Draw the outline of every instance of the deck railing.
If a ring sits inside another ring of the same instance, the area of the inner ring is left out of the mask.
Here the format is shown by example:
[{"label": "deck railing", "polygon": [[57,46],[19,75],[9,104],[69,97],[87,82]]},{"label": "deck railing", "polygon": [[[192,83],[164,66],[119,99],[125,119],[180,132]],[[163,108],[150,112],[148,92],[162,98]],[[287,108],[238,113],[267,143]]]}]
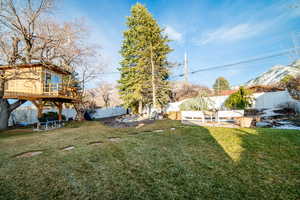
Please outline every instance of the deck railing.
[{"label": "deck railing", "polygon": [[11,91],[5,91],[4,96],[6,98],[17,98],[21,96],[22,97],[29,97],[54,98],[58,98],[75,99],[79,97],[77,90],[75,87],[71,87],[65,84],[57,83],[51,83],[47,84],[44,84],[41,92],[36,91],[23,91],[25,92],[17,91],[9,90]]},{"label": "deck railing", "polygon": [[68,86],[68,85],[57,83],[52,83],[48,84],[45,84],[43,87],[43,93],[44,95],[55,96],[74,96],[76,93],[76,88]]}]

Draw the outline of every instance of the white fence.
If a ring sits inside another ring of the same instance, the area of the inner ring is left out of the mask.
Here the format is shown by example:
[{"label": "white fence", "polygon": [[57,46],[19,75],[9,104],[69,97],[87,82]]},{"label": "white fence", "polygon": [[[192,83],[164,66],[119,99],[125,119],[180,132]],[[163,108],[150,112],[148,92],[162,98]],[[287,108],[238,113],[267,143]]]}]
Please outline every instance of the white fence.
[{"label": "white fence", "polygon": [[[296,109],[297,112],[300,113],[300,102],[292,98],[287,91],[281,91],[277,92],[273,92],[255,93],[253,94],[254,100],[252,107],[253,108],[257,109],[270,108],[274,108],[278,107],[283,104],[293,103],[295,105]],[[214,108],[221,110],[225,110],[226,109],[224,105],[224,104],[226,100],[229,96],[215,96],[213,97],[209,97],[212,102],[213,102],[214,106]],[[182,101],[178,102],[171,103],[167,106],[166,110],[167,112],[176,111],[180,111],[180,107],[179,109],[180,104],[184,102],[185,101]]]},{"label": "white fence", "polygon": [[205,120],[205,117],[203,112],[201,111],[183,111],[182,110],[181,115],[182,120],[199,120],[203,122],[204,124]]},{"label": "white fence", "polygon": [[[31,124],[36,123],[38,122],[37,115],[37,109],[34,108],[30,106],[26,107],[19,107],[19,108],[12,112],[11,116],[9,120],[9,125],[13,125],[13,119],[15,123],[24,124]],[[93,114],[92,117],[97,119],[111,117],[118,116],[126,114],[126,109],[122,107],[113,107],[109,108],[106,108],[96,109],[96,113]],[[66,119],[71,118],[75,119],[76,113],[75,109],[63,109],[63,110],[62,114],[66,116]],[[48,110],[44,110],[44,112],[57,112],[57,110],[53,109],[46,109]]]},{"label": "white fence", "polygon": [[119,106],[117,107],[108,108],[96,109],[96,113],[92,115],[94,116],[93,117],[97,119],[111,117],[123,115],[127,113],[127,110],[124,108]]}]

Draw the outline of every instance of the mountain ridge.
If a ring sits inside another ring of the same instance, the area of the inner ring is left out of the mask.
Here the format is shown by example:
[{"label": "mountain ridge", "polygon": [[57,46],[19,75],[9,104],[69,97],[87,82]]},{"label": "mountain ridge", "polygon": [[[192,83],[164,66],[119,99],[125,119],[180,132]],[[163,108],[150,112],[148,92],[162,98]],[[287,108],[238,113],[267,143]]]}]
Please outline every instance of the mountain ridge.
[{"label": "mountain ridge", "polygon": [[300,59],[296,60],[296,61],[289,65],[275,65],[272,67],[267,71],[261,74],[255,78],[251,79],[245,83],[246,86],[263,85],[270,85],[278,83],[283,78],[287,75],[290,75],[295,76],[300,75]]}]

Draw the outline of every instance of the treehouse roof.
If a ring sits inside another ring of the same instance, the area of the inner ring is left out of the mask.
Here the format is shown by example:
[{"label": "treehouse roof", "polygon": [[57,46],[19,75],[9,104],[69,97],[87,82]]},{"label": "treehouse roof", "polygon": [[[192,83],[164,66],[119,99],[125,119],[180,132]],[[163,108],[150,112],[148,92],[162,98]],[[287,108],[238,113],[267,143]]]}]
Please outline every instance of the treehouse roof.
[{"label": "treehouse roof", "polygon": [[71,67],[63,67],[52,64],[42,63],[34,63],[30,64],[24,64],[6,65],[0,65],[0,70],[5,70],[21,68],[26,68],[41,67],[55,72],[61,74],[66,75],[70,75],[72,72]]}]

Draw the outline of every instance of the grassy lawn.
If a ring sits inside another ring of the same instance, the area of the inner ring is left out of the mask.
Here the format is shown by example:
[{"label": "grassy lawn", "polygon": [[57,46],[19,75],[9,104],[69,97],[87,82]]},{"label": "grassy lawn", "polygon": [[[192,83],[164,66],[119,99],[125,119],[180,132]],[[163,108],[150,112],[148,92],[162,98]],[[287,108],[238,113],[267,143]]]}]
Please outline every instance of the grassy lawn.
[{"label": "grassy lawn", "polygon": [[[146,199],[300,199],[300,131],[265,129],[236,129],[183,126],[177,121],[158,121],[153,124],[147,125],[139,129],[134,128],[116,129],[104,126],[98,122],[88,122],[46,132],[33,132],[26,130],[12,130],[0,133],[0,199]],[[43,154],[25,158],[16,158],[15,155],[33,150],[41,150]],[[74,144],[75,149],[62,152],[61,148]],[[89,145],[89,143],[99,141],[104,142],[98,145]],[[109,137],[117,137],[121,140],[109,141]],[[150,132],[157,129],[163,129],[163,132]],[[175,130],[169,129],[176,126]]]}]

